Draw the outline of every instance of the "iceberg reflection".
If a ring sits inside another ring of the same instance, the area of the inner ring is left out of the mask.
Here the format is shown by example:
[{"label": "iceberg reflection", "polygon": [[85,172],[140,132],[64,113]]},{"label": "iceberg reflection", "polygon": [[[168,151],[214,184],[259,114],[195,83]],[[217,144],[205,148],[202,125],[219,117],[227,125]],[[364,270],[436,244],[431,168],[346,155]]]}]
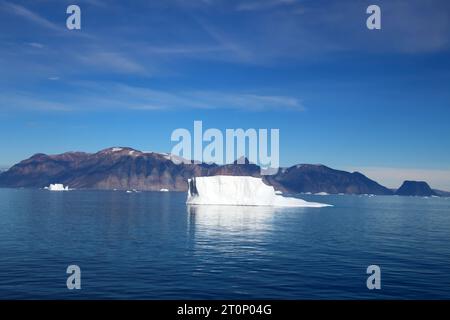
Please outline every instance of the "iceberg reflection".
[{"label": "iceberg reflection", "polygon": [[[199,259],[203,263],[208,264],[208,259],[204,259],[206,251],[215,254],[212,252],[220,253],[224,260],[224,264],[228,263],[229,259],[242,259],[242,263],[257,259],[273,253],[267,250],[270,242],[279,229],[280,219],[282,220],[293,213],[298,214],[299,208],[279,208],[267,206],[236,206],[214,205],[187,205],[187,222],[189,237],[191,240],[193,256]],[[308,209],[306,208],[300,208],[300,212]]]},{"label": "iceberg reflection", "polygon": [[188,205],[187,210],[189,218],[189,224],[191,231],[194,227],[197,232],[212,234],[225,234],[230,233],[243,235],[258,234],[266,232],[272,229],[274,214],[283,209],[266,206],[235,206],[213,205]]}]

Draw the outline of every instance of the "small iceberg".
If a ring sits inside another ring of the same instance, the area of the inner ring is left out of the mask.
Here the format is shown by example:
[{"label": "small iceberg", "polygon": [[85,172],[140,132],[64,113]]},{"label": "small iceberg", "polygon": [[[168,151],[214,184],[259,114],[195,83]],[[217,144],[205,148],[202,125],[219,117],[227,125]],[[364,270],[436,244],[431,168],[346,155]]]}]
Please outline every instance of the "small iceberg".
[{"label": "small iceberg", "polygon": [[190,205],[223,205],[246,206],[263,206],[286,207],[325,207],[330,205],[305,201],[301,199],[281,196],[277,195],[273,187],[265,184],[261,178],[246,176],[210,176],[208,177],[197,177],[188,180],[188,194],[186,203]]},{"label": "small iceberg", "polygon": [[49,186],[44,188],[45,189],[51,191],[69,191],[69,187],[62,184],[50,184]]},{"label": "small iceberg", "polygon": [[281,195],[284,193],[282,191],[276,190],[275,193],[277,195]]},{"label": "small iceberg", "polygon": [[163,192],[169,192],[169,190],[165,188],[162,188],[158,191]]},{"label": "small iceberg", "polygon": [[330,195],[328,193],[324,192],[318,192],[320,193],[316,193],[313,195],[323,196]]}]

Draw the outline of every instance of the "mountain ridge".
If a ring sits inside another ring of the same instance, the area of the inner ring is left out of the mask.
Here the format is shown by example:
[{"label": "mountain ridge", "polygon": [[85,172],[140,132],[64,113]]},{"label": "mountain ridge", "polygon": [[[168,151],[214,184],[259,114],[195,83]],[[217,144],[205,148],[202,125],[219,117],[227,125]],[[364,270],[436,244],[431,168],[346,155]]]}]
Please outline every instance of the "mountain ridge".
[{"label": "mountain ridge", "polygon": [[111,147],[92,153],[73,151],[51,155],[40,153],[35,154],[11,167],[7,171],[0,173],[0,187],[20,187],[41,188],[53,183],[62,183],[76,189],[107,189],[159,191],[161,189],[167,189],[173,191],[187,191],[187,179],[196,176],[231,175],[262,177],[264,182],[283,192],[298,193],[361,194],[392,195],[396,193],[359,172],[349,172],[341,170],[337,170],[321,164],[299,164],[279,169],[275,175],[267,176],[260,176],[260,166],[249,162],[246,158],[241,164],[234,163],[221,165],[188,161],[168,153],[144,152],[128,147]]}]

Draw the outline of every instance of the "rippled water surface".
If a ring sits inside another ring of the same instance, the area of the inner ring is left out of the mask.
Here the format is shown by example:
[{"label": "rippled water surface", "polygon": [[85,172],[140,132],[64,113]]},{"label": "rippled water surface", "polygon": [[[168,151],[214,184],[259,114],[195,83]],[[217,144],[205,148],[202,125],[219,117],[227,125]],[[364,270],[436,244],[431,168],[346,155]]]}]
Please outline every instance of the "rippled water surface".
[{"label": "rippled water surface", "polygon": [[[179,193],[88,191],[52,192],[42,190],[0,189],[0,299],[56,298],[61,299],[99,298],[112,299],[128,298],[139,299],[367,299],[405,298],[414,299],[450,298],[450,199],[432,198],[346,196],[302,196],[308,200],[329,203],[335,207],[323,208],[274,209],[259,207],[222,207],[208,206],[186,207],[185,194]],[[82,271],[82,289],[70,291],[66,288],[66,267],[71,264],[78,264]],[[375,264],[381,267],[382,290],[370,292],[366,286],[366,267]]]}]

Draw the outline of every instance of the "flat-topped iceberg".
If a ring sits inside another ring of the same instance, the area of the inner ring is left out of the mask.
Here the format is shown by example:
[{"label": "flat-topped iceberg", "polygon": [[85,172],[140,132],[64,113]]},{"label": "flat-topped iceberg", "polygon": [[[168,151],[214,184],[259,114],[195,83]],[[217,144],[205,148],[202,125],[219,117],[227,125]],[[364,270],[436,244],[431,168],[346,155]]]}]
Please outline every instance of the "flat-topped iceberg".
[{"label": "flat-topped iceberg", "polygon": [[51,191],[69,191],[69,190],[68,186],[64,186],[63,184],[51,184],[49,186],[44,188],[44,189]]},{"label": "flat-topped iceberg", "polygon": [[207,177],[197,177],[188,180],[188,191],[187,204],[194,205],[225,205],[248,206],[265,206],[288,207],[324,207],[330,205],[305,201],[301,199],[285,197],[276,193],[273,187],[265,184],[261,178],[246,176],[211,176]]}]

